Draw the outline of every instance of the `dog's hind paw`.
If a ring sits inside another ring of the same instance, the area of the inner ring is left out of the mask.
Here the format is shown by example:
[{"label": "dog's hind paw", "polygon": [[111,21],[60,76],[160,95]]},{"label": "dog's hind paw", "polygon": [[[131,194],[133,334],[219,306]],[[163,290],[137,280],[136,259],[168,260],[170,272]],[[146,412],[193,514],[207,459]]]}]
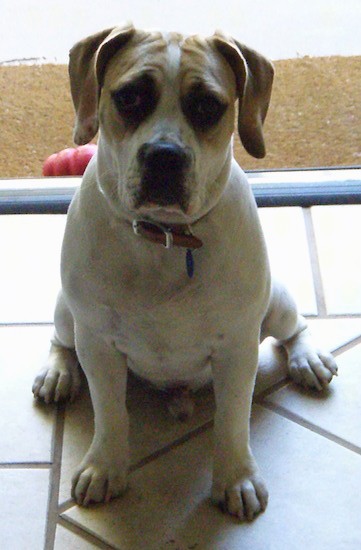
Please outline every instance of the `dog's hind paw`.
[{"label": "dog's hind paw", "polygon": [[289,364],[289,372],[292,379],[303,387],[315,389],[321,391],[328,387],[334,375],[337,375],[337,366],[332,356],[324,354],[315,351],[299,357],[293,357]]},{"label": "dog's hind paw", "polygon": [[284,344],[288,354],[288,367],[291,378],[297,383],[307,388],[312,388],[321,391],[328,387],[333,377],[338,375],[338,369],[335,361],[331,353],[318,351],[313,345],[307,330],[299,334]]},{"label": "dog's hind paw", "polygon": [[43,400],[47,403],[56,402],[68,399],[72,401],[79,392],[81,384],[80,370],[77,358],[74,350],[54,345],[52,345],[48,360],[48,364],[36,377],[33,384],[32,390],[35,398]]}]

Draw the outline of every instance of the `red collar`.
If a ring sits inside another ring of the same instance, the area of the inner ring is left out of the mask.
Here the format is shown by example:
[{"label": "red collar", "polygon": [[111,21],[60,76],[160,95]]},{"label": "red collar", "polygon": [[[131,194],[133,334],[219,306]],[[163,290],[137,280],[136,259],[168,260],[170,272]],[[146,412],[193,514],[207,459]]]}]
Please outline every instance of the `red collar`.
[{"label": "red collar", "polygon": [[132,224],[133,228],[135,234],[143,237],[152,242],[161,244],[168,249],[172,248],[174,246],[190,249],[197,249],[202,247],[203,243],[201,240],[193,235],[189,226],[184,224],[168,224],[166,225],[144,219],[139,220],[135,219]]}]

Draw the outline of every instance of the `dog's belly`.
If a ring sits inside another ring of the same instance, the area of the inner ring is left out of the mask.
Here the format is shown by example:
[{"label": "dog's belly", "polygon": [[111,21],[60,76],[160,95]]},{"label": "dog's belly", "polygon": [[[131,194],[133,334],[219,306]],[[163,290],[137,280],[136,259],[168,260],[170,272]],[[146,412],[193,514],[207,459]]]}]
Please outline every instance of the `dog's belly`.
[{"label": "dog's belly", "polygon": [[128,367],[138,376],[158,387],[164,388],[181,385],[187,385],[195,389],[210,381],[210,358],[212,351],[212,339],[209,335],[205,337],[203,329],[197,329],[193,323],[180,323],[174,319],[167,319],[157,320],[144,318],[140,319],[125,318],[112,311],[112,315],[108,318],[108,322],[102,331],[109,343],[127,356]]},{"label": "dog's belly", "polygon": [[134,374],[158,388],[163,389],[169,389],[181,386],[186,386],[194,390],[198,389],[208,383],[211,379],[211,370],[209,361],[207,359],[194,357],[189,354],[180,354],[179,352],[169,355],[164,355],[157,357],[152,357],[150,353],[146,359],[142,358],[135,358],[128,356],[127,362],[130,369]]},{"label": "dog's belly", "polygon": [[209,368],[211,349],[203,341],[202,343],[191,337],[185,342],[168,332],[165,336],[157,334],[157,330],[150,335],[141,331],[131,336],[116,338],[113,342],[119,350],[126,353],[128,366],[136,375],[159,387],[168,387],[182,385],[186,385],[196,388],[209,381]]}]

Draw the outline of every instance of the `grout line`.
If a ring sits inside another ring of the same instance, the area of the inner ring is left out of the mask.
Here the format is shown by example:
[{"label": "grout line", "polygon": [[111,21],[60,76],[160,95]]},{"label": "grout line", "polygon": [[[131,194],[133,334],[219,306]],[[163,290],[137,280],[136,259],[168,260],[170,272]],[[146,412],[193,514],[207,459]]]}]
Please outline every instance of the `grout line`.
[{"label": "grout line", "polygon": [[356,337],[355,337],[346,343],[341,345],[333,350],[332,349],[332,354],[337,357],[337,356],[342,354],[348,351],[358,345],[361,344],[361,335],[360,335]]},{"label": "grout line", "polygon": [[60,515],[62,514],[71,508],[75,506],[76,506],[76,502],[71,498],[68,499],[60,504],[59,503],[58,510],[58,514]]},{"label": "grout line", "polygon": [[286,387],[291,383],[292,383],[292,379],[288,377],[285,377],[285,378],[276,382],[264,390],[259,392],[255,394],[253,399],[253,403],[258,404],[262,404],[264,399],[265,399],[270,395]]},{"label": "grout line", "polygon": [[62,450],[64,426],[66,404],[58,404],[56,412],[56,419],[53,434],[53,449],[52,451],[53,463],[50,475],[48,504],[46,530],[45,537],[45,550],[52,550],[54,546],[56,528],[58,517],[58,506],[59,488],[61,469]]},{"label": "grout line", "polygon": [[311,431],[327,439],[332,442],[337,444],[357,454],[361,454],[361,448],[358,446],[318,426],[317,426],[301,417],[295,413],[292,412],[280,405],[275,404],[269,401],[264,401],[261,405],[265,408],[297,424],[302,427]]},{"label": "grout line", "polygon": [[327,310],[325,297],[321,271],[318,254],[316,238],[314,226],[311,213],[311,208],[302,208],[303,213],[306,233],[309,251],[310,261],[313,279],[314,290],[315,294],[318,314],[318,316],[327,316]]},{"label": "grout line", "polygon": [[81,527],[77,522],[70,518],[59,517],[59,524],[63,527],[84,540],[103,550],[120,550],[119,547],[114,546],[106,542],[104,539],[100,538],[92,532],[88,530]]},{"label": "grout line", "polygon": [[54,325],[54,323],[49,321],[50,322],[41,322],[43,321],[35,322],[24,322],[18,321],[20,322],[0,322],[0,328],[9,327],[27,327],[42,326],[40,327],[48,326],[50,327]]},{"label": "grout line", "polygon": [[190,440],[195,437],[205,432],[213,426],[213,420],[211,420],[192,430],[183,436],[165,446],[151,454],[140,460],[136,463],[130,466],[129,473],[131,473],[147,465],[162,456],[172,451]]},{"label": "grout line", "polygon": [[52,463],[50,462],[30,462],[32,463],[24,462],[3,462],[5,463],[0,463],[0,469],[48,469],[52,467]]},{"label": "grout line", "polygon": [[334,313],[336,314],[327,314],[323,315],[313,314],[301,314],[307,319],[318,319],[323,320],[328,319],[332,320],[355,319],[360,319],[361,321],[361,314],[359,313],[348,313],[340,314]]},{"label": "grout line", "polygon": [[[213,420],[210,420],[205,423],[192,430],[174,441],[141,459],[137,462],[131,465],[130,465],[128,473],[129,475],[135,471],[145,466],[182,445],[192,439],[205,432],[213,426]],[[72,499],[68,499],[60,504],[58,508],[58,513],[61,514],[65,512],[69,509],[76,505],[75,501]]]}]

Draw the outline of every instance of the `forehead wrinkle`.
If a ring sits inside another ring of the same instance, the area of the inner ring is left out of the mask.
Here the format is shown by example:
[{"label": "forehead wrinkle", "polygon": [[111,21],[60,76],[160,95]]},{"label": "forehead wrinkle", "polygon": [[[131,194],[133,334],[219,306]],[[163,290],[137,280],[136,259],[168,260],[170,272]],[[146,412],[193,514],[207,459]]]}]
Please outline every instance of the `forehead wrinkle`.
[{"label": "forehead wrinkle", "polygon": [[181,35],[177,33],[166,33],[162,36],[166,44],[166,53],[162,60],[161,73],[161,78],[158,83],[161,94],[160,103],[165,116],[173,118],[178,110],[180,81],[180,73],[179,75],[181,52],[180,47],[180,43],[182,39]]},{"label": "forehead wrinkle", "polygon": [[162,77],[167,57],[167,43],[160,33],[143,33],[139,36],[136,34],[134,39],[124,46],[110,61],[107,70],[107,77],[109,74],[114,83],[113,88],[137,78],[140,73],[147,73],[152,74],[157,81]]},{"label": "forehead wrinkle", "polygon": [[182,94],[186,94],[191,89],[200,84],[207,89],[225,97],[226,95],[224,83],[230,73],[228,65],[212,46],[210,41],[198,36],[191,36],[186,39],[182,47],[182,51],[180,71],[182,80]]}]

